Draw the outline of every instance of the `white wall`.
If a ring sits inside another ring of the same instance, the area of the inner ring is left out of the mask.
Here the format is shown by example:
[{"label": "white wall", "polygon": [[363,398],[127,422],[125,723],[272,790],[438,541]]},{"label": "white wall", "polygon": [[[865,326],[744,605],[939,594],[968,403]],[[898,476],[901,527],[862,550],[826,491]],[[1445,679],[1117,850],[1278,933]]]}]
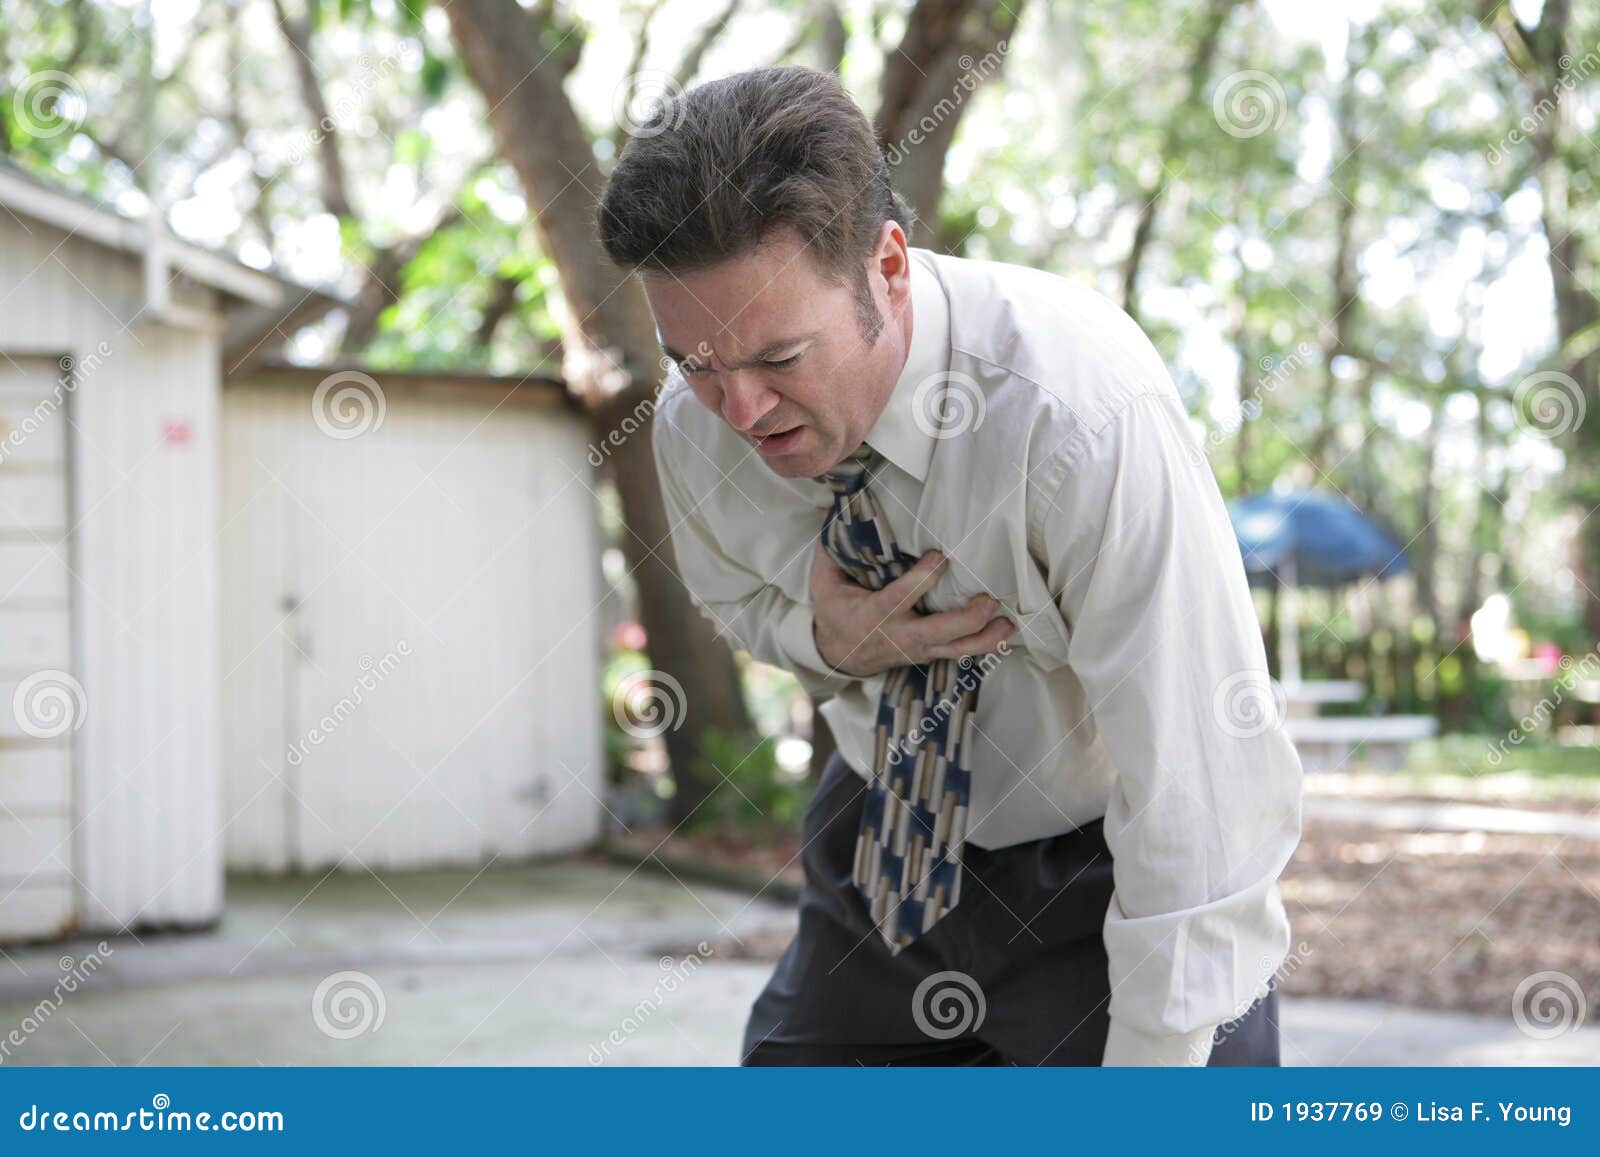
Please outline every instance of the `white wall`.
[{"label": "white wall", "polygon": [[268,871],[465,865],[572,850],[599,836],[603,771],[598,628],[602,585],[584,425],[563,409],[496,385],[431,391],[377,374],[383,420],[350,439],[329,435],[313,414],[315,376],[265,371],[224,391],[224,717],[229,866]]},{"label": "white wall", "polygon": [[[82,725],[75,733],[70,835],[51,841],[53,855],[68,854],[78,922],[86,930],[204,922],[218,915],[222,903],[216,527],[217,519],[220,358],[216,333],[162,326],[140,312],[141,290],[136,262],[39,224],[0,214],[0,357],[75,358],[67,450],[72,527],[68,546],[52,553],[71,570],[73,673],[84,689]],[[214,309],[211,293],[179,286],[179,299],[190,308]],[[0,748],[0,766],[18,756]],[[0,896],[16,884],[0,882]]]}]

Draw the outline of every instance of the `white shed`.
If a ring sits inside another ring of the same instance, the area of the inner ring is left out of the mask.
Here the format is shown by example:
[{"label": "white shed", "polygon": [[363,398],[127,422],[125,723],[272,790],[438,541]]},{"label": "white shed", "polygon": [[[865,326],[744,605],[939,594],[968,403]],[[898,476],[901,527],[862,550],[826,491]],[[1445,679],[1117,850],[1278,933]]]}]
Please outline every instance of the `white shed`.
[{"label": "white shed", "polygon": [[228,377],[223,395],[223,690],[228,867],[260,871],[478,866],[493,860],[554,854],[590,845],[600,836],[604,764],[599,658],[604,597],[586,424],[559,382],[447,372],[393,372],[353,366],[300,367],[261,365]]},{"label": "white shed", "polygon": [[158,233],[111,209],[0,162],[0,941],[133,927],[194,925],[217,917],[223,894],[218,520],[221,362],[256,348],[269,333],[338,304],[335,299]]},{"label": "white shed", "polygon": [[605,607],[585,424],[555,382],[481,375],[294,368],[265,360],[278,339],[342,302],[171,236],[0,160],[0,942],[143,927],[205,925],[222,914],[225,871],[468,865],[581,848],[599,837],[604,766],[598,644]]}]

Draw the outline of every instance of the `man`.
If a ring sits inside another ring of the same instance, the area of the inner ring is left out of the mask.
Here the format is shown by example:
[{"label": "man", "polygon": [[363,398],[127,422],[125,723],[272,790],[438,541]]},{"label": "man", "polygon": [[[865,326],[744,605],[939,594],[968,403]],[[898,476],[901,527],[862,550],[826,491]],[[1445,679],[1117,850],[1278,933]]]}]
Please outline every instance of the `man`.
[{"label": "man", "polygon": [[866,118],[831,76],[800,68],[757,70],[702,85],[667,104],[623,150],[597,211],[602,243],[618,266],[639,270],[674,377],[660,397],[652,437],[678,571],[697,604],[755,658],[787,668],[817,698],[839,744],[805,813],[800,929],[750,1013],[742,1061],[749,1064],[1279,1064],[1274,975],[1288,953],[1289,927],[1276,882],[1300,837],[1300,762],[1281,728],[1236,541],[1167,369],[1140,329],[1107,299],[1069,280],[1012,265],[964,260],[907,247],[909,219]]}]

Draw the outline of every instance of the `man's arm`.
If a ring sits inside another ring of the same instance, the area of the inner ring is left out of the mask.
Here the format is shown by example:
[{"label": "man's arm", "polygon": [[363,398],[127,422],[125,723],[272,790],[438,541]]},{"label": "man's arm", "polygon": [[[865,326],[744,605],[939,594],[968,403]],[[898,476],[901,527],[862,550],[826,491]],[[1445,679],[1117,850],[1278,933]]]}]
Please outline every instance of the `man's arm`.
[{"label": "man's arm", "polygon": [[1104,926],[1112,995],[1105,1065],[1206,1065],[1215,1028],[1243,1013],[1265,989],[1289,950],[1289,926],[1275,882],[1300,839],[1301,766],[1272,699],[1265,653],[1236,542],[1218,489],[1175,395],[1162,390],[1134,398],[1099,430],[1076,442],[1046,486],[1037,522],[1050,579],[1071,632],[1069,662],[1085,690],[1093,720],[1117,770],[1103,829],[1114,860],[1114,891]]},{"label": "man's arm", "polygon": [[667,517],[675,566],[694,603],[712,619],[719,637],[729,637],[756,659],[790,671],[811,698],[827,698],[837,694],[858,678],[830,666],[819,653],[814,636],[812,605],[789,598],[778,586],[738,564],[724,552],[706,522],[706,495],[690,498],[657,441],[655,457],[657,473]]}]

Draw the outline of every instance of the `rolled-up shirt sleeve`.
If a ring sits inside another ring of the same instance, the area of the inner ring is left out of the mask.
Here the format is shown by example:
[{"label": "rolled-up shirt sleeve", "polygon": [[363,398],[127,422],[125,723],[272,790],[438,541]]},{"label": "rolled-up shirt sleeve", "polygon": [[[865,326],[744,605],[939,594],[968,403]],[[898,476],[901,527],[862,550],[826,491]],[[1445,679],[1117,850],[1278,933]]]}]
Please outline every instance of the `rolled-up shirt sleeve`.
[{"label": "rolled-up shirt sleeve", "polygon": [[1103,927],[1111,986],[1106,1065],[1205,1065],[1216,1028],[1236,1018],[1268,990],[1289,951],[1290,927],[1276,882],[1300,839],[1301,768],[1267,674],[1266,655],[1239,553],[1222,498],[1174,391],[1159,390],[1135,396],[1098,428],[1075,440],[1042,498],[1042,541],[1052,585],[1070,632],[1069,659],[1116,772],[1103,827],[1113,858],[1114,890]]},{"label": "rolled-up shirt sleeve", "polygon": [[790,598],[783,590],[728,557],[709,528],[704,507],[711,495],[691,496],[684,487],[667,445],[676,434],[662,438],[659,423],[653,436],[657,475],[665,507],[675,567],[694,604],[713,621],[717,635],[759,660],[790,671],[810,697],[821,699],[836,695],[857,678],[833,668],[820,655],[814,638],[812,605]]}]

